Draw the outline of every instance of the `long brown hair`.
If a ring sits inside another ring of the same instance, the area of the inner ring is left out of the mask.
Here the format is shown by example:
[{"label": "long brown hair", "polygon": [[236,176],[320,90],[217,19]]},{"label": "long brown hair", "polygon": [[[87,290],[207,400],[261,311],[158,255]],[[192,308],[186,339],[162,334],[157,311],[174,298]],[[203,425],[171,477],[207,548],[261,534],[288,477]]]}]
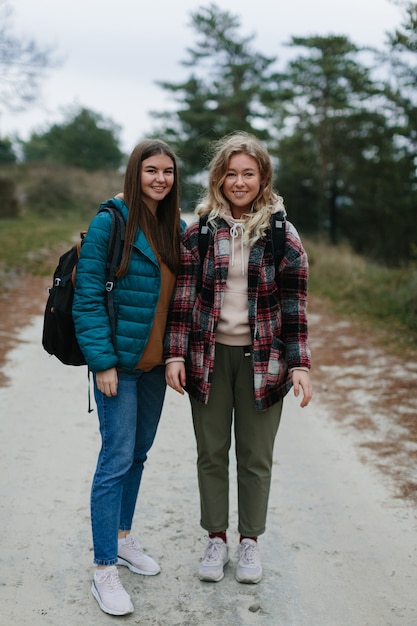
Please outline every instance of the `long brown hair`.
[{"label": "long brown hair", "polygon": [[[136,236],[137,228],[142,230],[155,252],[174,274],[178,274],[179,264],[180,222],[179,201],[179,192],[177,162],[175,154],[166,143],[158,139],[145,139],[134,148],[128,160],[124,181],[124,201],[128,208],[128,217],[126,227],[126,236],[124,246],[124,252],[121,264],[117,273],[118,277],[126,275],[130,262],[133,244]],[[141,181],[141,167],[144,160],[157,154],[165,154],[172,160],[174,169],[174,182],[172,188],[165,198],[160,201],[154,215],[143,200]]]}]

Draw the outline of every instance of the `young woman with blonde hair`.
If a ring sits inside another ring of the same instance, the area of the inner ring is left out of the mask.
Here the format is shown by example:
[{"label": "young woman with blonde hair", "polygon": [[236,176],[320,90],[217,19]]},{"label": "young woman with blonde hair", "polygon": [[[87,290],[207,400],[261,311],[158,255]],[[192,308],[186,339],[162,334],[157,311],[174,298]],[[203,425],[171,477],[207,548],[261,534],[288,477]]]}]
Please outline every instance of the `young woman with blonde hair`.
[{"label": "young woman with blonde hair", "polygon": [[[308,270],[307,256],[295,227],[286,220],[285,253],[276,275],[271,237],[271,214],[285,211],[282,198],[273,190],[273,170],[267,149],[253,136],[240,132],[227,136],[218,143],[209,170],[208,192],[195,211],[199,216],[206,215],[212,235],[204,260],[200,258],[198,221],[187,228],[181,244],[181,263],[167,324],[165,343],[166,379],[169,386],[181,393],[188,392],[191,403],[198,458],[197,463],[202,527],[208,532],[208,543],[199,568],[199,579],[213,582],[222,580],[229,553],[226,531],[229,524],[229,454],[233,421],[237,466],[238,496],[238,530],[240,534],[236,579],[243,583],[257,583],[263,577],[257,539],[265,530],[275,439],[280,421],[283,398],[293,385],[296,397],[303,392],[301,406],[306,406],[313,395],[309,376],[310,352],[307,343],[306,305]],[[197,288],[202,264],[201,290]]]}]

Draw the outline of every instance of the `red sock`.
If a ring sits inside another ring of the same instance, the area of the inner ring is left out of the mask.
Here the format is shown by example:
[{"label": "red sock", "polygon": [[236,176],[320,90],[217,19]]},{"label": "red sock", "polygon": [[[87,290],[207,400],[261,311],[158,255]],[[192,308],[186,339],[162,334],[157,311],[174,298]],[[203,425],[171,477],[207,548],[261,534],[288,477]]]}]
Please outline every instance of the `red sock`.
[{"label": "red sock", "polygon": [[244,539],[250,539],[256,542],[257,542],[258,537],[257,539],[257,537],[248,537],[240,535],[240,542]]},{"label": "red sock", "polygon": [[226,544],[227,542],[227,540],[226,531],[220,531],[218,532],[210,532],[209,534],[209,538],[213,538],[218,537],[222,539]]}]

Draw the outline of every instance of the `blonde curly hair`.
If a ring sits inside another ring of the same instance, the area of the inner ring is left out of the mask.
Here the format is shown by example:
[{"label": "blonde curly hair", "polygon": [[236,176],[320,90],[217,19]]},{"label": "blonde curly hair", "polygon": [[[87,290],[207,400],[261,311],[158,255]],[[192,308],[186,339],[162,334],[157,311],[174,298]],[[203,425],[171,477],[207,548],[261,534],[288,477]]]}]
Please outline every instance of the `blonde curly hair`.
[{"label": "blonde curly hair", "polygon": [[252,246],[258,239],[262,237],[269,226],[271,214],[278,209],[286,214],[283,199],[273,190],[273,171],[270,157],[268,152],[261,142],[254,136],[245,132],[239,131],[225,136],[214,144],[214,154],[209,166],[209,176],[207,192],[196,207],[196,213],[199,217],[208,214],[208,222],[215,228],[215,221],[222,211],[230,206],[223,193],[223,184],[227,174],[230,158],[235,155],[243,153],[255,159],[258,165],[262,182],[258,194],[253,203],[250,213],[245,214],[245,230],[243,241]]}]

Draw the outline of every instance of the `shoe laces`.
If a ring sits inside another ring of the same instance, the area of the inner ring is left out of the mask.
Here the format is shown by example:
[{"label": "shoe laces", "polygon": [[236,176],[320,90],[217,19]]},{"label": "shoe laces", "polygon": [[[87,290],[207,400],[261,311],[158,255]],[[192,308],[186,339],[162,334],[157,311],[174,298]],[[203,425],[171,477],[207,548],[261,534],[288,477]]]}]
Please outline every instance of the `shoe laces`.
[{"label": "shoe laces", "polygon": [[97,576],[97,581],[101,584],[105,584],[108,591],[115,592],[124,589],[122,584],[120,580],[118,572],[116,568],[110,567],[112,568],[107,568],[101,573]]},{"label": "shoe laces", "polygon": [[134,536],[130,535],[126,538],[125,544],[124,544],[127,549],[128,547],[129,551],[131,551],[138,557],[142,556],[144,553],[144,551]]},{"label": "shoe laces", "polygon": [[221,547],[224,542],[220,539],[215,540],[213,539],[209,539],[209,543],[206,549],[205,555],[203,560],[208,563],[213,563],[217,562],[222,559]]},{"label": "shoe laces", "polygon": [[251,543],[247,542],[240,542],[240,556],[246,563],[250,565],[254,565],[256,561],[257,551],[257,546],[256,542]]}]

